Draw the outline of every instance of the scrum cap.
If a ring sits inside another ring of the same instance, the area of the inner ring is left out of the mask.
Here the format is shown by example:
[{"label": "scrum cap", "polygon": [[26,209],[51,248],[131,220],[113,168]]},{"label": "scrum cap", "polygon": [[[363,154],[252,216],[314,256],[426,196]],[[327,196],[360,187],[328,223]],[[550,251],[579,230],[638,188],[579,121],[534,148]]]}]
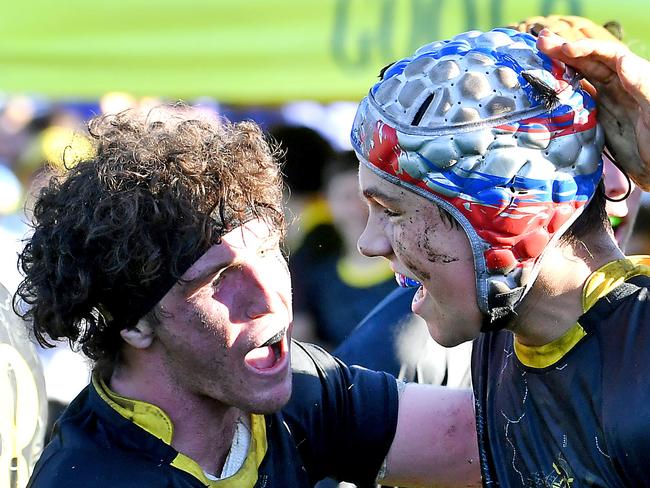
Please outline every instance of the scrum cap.
[{"label": "scrum cap", "polygon": [[544,250],[570,226],[594,194],[602,172],[603,133],[596,121],[595,103],[588,93],[580,88],[579,78],[573,70],[539,52],[530,34],[500,28],[487,32],[472,31],[423,46],[412,56],[392,64],[360,104],[352,129],[352,144],[361,162],[383,178],[428,198],[451,214],[468,234],[474,257],[479,308],[493,322],[511,313],[524,297],[537,275]]}]

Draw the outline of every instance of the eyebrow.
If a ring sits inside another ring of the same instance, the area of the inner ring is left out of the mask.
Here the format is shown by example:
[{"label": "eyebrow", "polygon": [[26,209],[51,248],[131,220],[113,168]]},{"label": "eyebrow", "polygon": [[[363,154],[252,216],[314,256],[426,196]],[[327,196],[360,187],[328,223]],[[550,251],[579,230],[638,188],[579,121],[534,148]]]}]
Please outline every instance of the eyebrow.
[{"label": "eyebrow", "polygon": [[367,199],[377,200],[390,205],[398,204],[400,201],[400,199],[395,197],[390,196],[382,192],[378,189],[374,187],[369,187],[362,191],[363,196]]},{"label": "eyebrow", "polygon": [[[182,280],[182,285],[185,290],[194,290],[209,280],[221,271],[231,266],[236,261],[232,255],[229,255],[200,271],[199,273],[190,279]],[[279,245],[279,234],[271,234],[260,242],[258,249],[270,248],[277,244]]]},{"label": "eyebrow", "polygon": [[190,279],[180,279],[181,285],[183,289],[190,291],[195,289],[212,278],[215,275],[230,265],[230,261],[225,260],[216,263],[204,269],[199,273]]}]

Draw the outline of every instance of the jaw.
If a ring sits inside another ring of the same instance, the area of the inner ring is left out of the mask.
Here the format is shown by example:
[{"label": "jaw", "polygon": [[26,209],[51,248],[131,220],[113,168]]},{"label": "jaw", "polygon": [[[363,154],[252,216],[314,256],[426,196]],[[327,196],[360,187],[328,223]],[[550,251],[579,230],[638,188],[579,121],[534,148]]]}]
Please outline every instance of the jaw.
[{"label": "jaw", "polygon": [[415,295],[412,306],[412,310],[426,322],[427,327],[430,337],[443,347],[453,347],[462,343],[475,339],[478,335],[480,331],[480,321],[474,324],[474,321],[470,314],[465,313],[459,314],[449,310],[440,310],[433,299],[424,286],[422,286]]},{"label": "jaw", "polygon": [[260,414],[264,415],[274,413],[278,411],[287,404],[291,396],[292,388],[292,376],[289,369],[287,373],[283,378],[279,378],[275,384],[271,385],[261,385],[250,392],[251,397],[243,409],[251,413]]}]

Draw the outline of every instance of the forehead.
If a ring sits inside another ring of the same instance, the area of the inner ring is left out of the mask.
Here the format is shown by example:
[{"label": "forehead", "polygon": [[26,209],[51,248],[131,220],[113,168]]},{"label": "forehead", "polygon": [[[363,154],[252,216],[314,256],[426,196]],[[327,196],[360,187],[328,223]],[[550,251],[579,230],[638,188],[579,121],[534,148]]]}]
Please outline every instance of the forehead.
[{"label": "forehead", "polygon": [[258,252],[260,248],[279,245],[280,233],[264,221],[260,219],[254,219],[232,230],[224,235],[219,243],[212,246],[181,276],[183,280],[191,281],[201,276],[206,270],[215,269],[228,265],[234,262],[246,260],[247,256]]},{"label": "forehead", "polygon": [[373,171],[364,165],[360,163],[359,176],[359,184],[361,192],[367,200],[375,200],[384,205],[398,205],[402,208],[421,205],[435,207],[433,203],[418,195],[379,176]]}]

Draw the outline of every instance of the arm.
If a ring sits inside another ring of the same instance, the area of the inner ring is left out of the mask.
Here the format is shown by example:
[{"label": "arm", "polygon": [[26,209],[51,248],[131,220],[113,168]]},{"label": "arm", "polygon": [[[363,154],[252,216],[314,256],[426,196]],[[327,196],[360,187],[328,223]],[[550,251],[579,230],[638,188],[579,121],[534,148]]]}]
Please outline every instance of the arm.
[{"label": "arm", "polygon": [[425,385],[408,384],[400,397],[397,430],[387,457],[385,476],[380,480],[382,484],[405,486],[432,486],[464,487],[481,486],[472,391]]},{"label": "arm", "polygon": [[545,28],[540,32],[538,46],[541,51],[573,67],[581,73],[596,90],[599,104],[599,120],[605,131],[607,143],[619,163],[640,188],[650,191],[650,62],[634,54],[623,43],[590,39],[585,39],[569,42]]}]

